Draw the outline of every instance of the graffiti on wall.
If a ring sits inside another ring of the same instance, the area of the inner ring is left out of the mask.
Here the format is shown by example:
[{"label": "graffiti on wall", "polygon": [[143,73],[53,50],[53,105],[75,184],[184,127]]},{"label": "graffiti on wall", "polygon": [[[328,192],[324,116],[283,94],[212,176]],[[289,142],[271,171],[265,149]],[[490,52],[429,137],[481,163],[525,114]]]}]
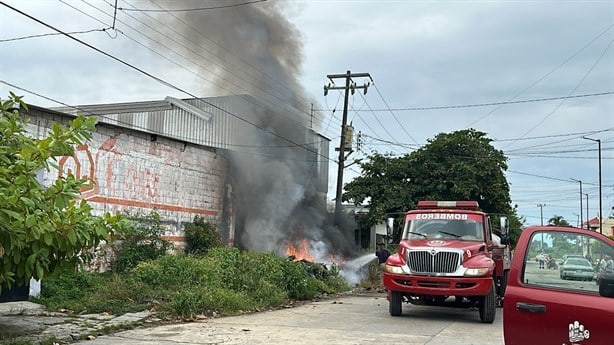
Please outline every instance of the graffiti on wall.
[{"label": "graffiti on wall", "polygon": [[88,180],[89,186],[81,190],[81,197],[89,201],[105,204],[109,206],[115,206],[114,210],[135,208],[154,209],[183,213],[215,216],[218,212],[214,210],[160,202],[159,198],[164,186],[160,173],[153,168],[145,166],[132,162],[133,158],[124,156],[118,148],[116,137],[111,137],[104,141],[98,149],[93,149],[88,145],[80,145],[75,148],[71,156],[63,156],[58,162],[58,177],[72,175],[79,178]]}]

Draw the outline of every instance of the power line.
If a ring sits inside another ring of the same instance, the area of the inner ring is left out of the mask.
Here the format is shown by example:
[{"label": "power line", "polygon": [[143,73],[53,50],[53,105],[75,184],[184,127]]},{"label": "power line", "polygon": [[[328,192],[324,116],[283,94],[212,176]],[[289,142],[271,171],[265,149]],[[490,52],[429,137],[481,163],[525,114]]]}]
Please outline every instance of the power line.
[{"label": "power line", "polygon": [[[138,67],[112,55],[90,44],[70,35],[65,32],[30,15],[1,1],[0,4],[46,27],[58,32],[71,39],[89,48],[114,60],[150,78],[163,85],[195,98],[201,99],[200,98],[186,90],[183,89],[152,74]],[[265,132],[285,141],[298,146],[302,146],[301,145],[277,133],[270,131],[263,127],[244,118],[222,108],[210,102],[203,100],[204,103],[218,110],[253,126]],[[304,146],[301,147],[306,150],[315,154],[332,160],[332,159],[323,155]]]},{"label": "power line", "polygon": [[389,145],[394,145],[403,147],[409,149],[414,150],[422,146],[418,144],[412,145],[414,144],[404,144],[396,142],[394,142],[378,138],[364,134],[365,137],[373,139],[374,141],[378,141]]},{"label": "power line", "polygon": [[608,131],[613,131],[614,127],[611,127],[603,130],[583,132],[566,133],[564,134],[548,135],[543,136],[525,137],[521,138],[501,139],[494,139],[493,142],[517,141],[526,140],[540,139],[557,137],[568,136],[580,136],[600,133]]},{"label": "power line", "polygon": [[[60,104],[68,108],[74,109],[88,115],[88,116],[106,119],[110,119],[104,114],[98,114],[81,108],[77,106],[71,105],[36,92],[2,80],[0,80],[1,83],[11,87],[28,93],[55,103]],[[326,140],[319,140],[303,144],[291,145],[249,145],[233,144],[223,143],[226,145],[231,147],[246,148],[280,148],[303,147],[306,145],[320,144]],[[247,155],[271,158],[278,158],[278,156],[253,152],[241,151],[234,149],[231,151]],[[112,119],[115,123],[129,125],[134,128],[148,132],[149,128],[126,122],[119,119]],[[181,135],[175,134],[177,139],[189,141],[191,138]],[[324,162],[335,161],[327,157],[326,160],[315,160],[312,162]],[[209,141],[208,144],[222,144],[222,142]],[[286,160],[303,160],[301,159],[290,159],[286,158]],[[159,132],[156,134],[163,134],[165,133]]]},{"label": "power line", "polygon": [[[570,96],[579,88],[589,75],[594,69],[605,55],[610,48],[614,42],[614,39],[609,42],[609,43],[602,53],[577,84],[571,91],[568,96]],[[522,135],[521,134],[521,138],[533,131],[536,128],[542,124],[552,115],[560,108],[567,99],[566,99],[562,99],[556,107]],[[514,144],[513,141],[510,145]]]},{"label": "power line", "polygon": [[[390,137],[392,139],[397,142],[399,141],[390,133],[390,132],[387,128],[380,120],[378,116],[372,111],[373,116],[383,129]],[[371,108],[365,96],[362,93],[360,94],[368,108],[371,110]]]},{"label": "power line", "polygon": [[[464,104],[458,105],[436,106],[413,107],[399,108],[373,109],[372,111],[378,112],[391,111],[413,111],[436,110],[466,108],[482,107],[514,104],[531,103],[568,99],[592,97],[610,95],[614,94],[614,91],[605,91],[607,92],[592,93],[586,94],[562,96],[543,98],[532,99],[512,101],[507,101],[486,103]],[[326,110],[324,109],[320,109],[319,111]]]},{"label": "power line", "polygon": [[[208,37],[208,35],[187,22],[182,18],[172,13],[168,13],[169,16],[180,22],[188,28],[199,35],[203,39],[231,55],[234,59],[235,57],[240,64],[239,65],[235,64],[234,65],[237,69],[243,72],[250,77],[254,78],[260,84],[256,76],[252,75],[251,72],[257,72],[262,77],[273,82],[282,84],[283,87],[275,87],[275,90],[279,92],[280,95],[289,96],[297,96],[285,91],[292,89],[285,81],[276,80],[267,74],[263,72],[258,68],[255,67],[242,57],[241,54],[234,52],[223,45]],[[152,0],[148,0],[161,11],[165,11],[166,10]],[[303,97],[300,97],[304,104],[311,103]],[[240,63],[246,65],[248,69],[241,68]],[[161,21],[154,19],[157,26]],[[179,34],[180,36],[185,38],[185,35]],[[202,48],[207,49],[207,48],[201,45]],[[225,64],[229,63],[226,59]],[[225,65],[221,67],[226,69]],[[195,43],[194,42],[188,39],[190,42]]]},{"label": "power line", "polygon": [[[6,42],[23,40],[27,39],[45,37],[47,36],[62,35],[61,33],[46,33],[44,34],[38,34],[12,38],[6,39],[0,39],[0,43]],[[111,27],[107,28],[99,29],[94,29],[81,31],[77,31],[67,32],[69,34],[81,34],[95,32],[104,32],[112,28],[109,28]]]},{"label": "power line", "polygon": [[[577,156],[564,156],[546,155],[534,154],[536,155],[528,154],[510,154],[510,156],[530,157],[533,158],[541,158],[562,159],[572,159],[595,160],[598,159],[593,157]],[[609,160],[614,159],[614,157],[604,157],[601,159],[607,159]]]},{"label": "power line", "polygon": [[[181,68],[199,78],[229,92],[230,93],[242,98],[248,102],[255,104],[250,100],[234,92],[224,85],[220,85],[202,75],[202,74],[188,68],[183,64],[176,61],[154,49],[133,38],[121,31],[118,31],[123,35],[144,48]],[[164,44],[157,41],[151,37],[131,26],[123,21],[117,20],[131,29],[162,47],[185,59],[191,63],[204,69],[208,70],[208,68],[199,62],[186,58],[176,51],[170,48],[170,44]],[[180,44],[186,49],[194,54],[199,56],[210,62],[214,65],[231,73],[234,73],[226,66],[220,65],[186,45]],[[133,16],[129,15],[131,18],[168,39],[172,42],[178,41],[170,37],[161,31]],[[269,103],[282,111],[275,113],[295,121],[285,114],[285,108],[279,104],[269,101]],[[226,78],[220,78],[229,84],[238,88],[236,89],[247,91],[244,87]],[[93,8],[110,17],[110,15],[99,8],[91,4],[84,0],[81,1]],[[286,101],[266,90],[265,93],[284,102]],[[235,74],[239,79],[243,80],[247,84],[255,84]],[[182,37],[185,37],[180,34],[171,28],[174,33]],[[218,72],[211,72],[219,78]],[[305,111],[297,110],[302,113],[307,114]],[[190,40],[196,46],[199,44]],[[307,127],[306,123],[302,124]],[[201,45],[202,48],[207,49]],[[107,4],[111,5],[108,1]]]},{"label": "power line", "polygon": [[[576,183],[569,179],[565,179],[547,176],[529,173],[508,169],[507,172],[523,175],[551,180],[567,182],[568,183]],[[597,184],[593,183],[584,182],[584,184],[590,185],[597,186]],[[608,186],[603,186],[606,187],[614,187],[614,185],[610,185]]]},{"label": "power line", "polygon": [[379,89],[375,83],[373,83],[373,85],[376,90],[376,91],[386,106],[389,110],[390,113],[405,133],[414,143],[418,144],[416,140],[414,138],[406,129],[403,125],[398,119],[394,113],[390,108],[390,107],[384,98]]},{"label": "power line", "polygon": [[150,12],[189,12],[196,11],[211,10],[236,7],[248,5],[261,2],[265,2],[269,0],[256,0],[247,2],[228,5],[224,5],[208,7],[191,8],[181,9],[164,9],[160,10],[150,9],[137,9],[139,8],[128,9],[120,7],[118,9],[122,11],[127,11]]},{"label": "power line", "polygon": [[[614,27],[614,24],[611,24],[604,30],[585,45],[565,60],[559,65],[553,69],[521,91],[507,101],[512,101],[524,93],[556,71],[561,68],[566,64],[574,58],[581,52],[591,45],[613,27]],[[493,109],[481,117],[471,123],[466,127],[470,127],[476,123],[484,119],[504,106],[503,104],[496,107],[498,108]]]}]

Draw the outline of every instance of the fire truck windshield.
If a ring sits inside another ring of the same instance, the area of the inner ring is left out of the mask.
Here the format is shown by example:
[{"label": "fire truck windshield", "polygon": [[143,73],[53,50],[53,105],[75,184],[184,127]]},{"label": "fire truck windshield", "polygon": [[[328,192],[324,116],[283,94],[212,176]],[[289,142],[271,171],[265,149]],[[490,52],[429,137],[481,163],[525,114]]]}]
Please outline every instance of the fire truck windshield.
[{"label": "fire truck windshield", "polygon": [[454,239],[470,241],[483,241],[484,237],[482,227],[482,223],[478,221],[469,219],[463,219],[459,220],[453,219],[408,219],[405,224],[403,235],[403,240],[414,240],[427,238],[430,239]]}]

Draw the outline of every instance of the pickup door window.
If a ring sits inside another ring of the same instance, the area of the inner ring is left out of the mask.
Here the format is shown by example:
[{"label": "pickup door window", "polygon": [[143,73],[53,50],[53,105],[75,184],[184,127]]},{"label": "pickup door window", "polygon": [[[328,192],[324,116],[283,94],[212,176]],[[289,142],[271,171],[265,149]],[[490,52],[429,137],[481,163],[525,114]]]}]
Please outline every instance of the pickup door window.
[{"label": "pickup door window", "polygon": [[601,344],[612,343],[612,331],[614,316],[614,298],[600,296],[596,280],[606,267],[608,261],[614,250],[612,246],[592,236],[580,233],[549,231],[537,231],[531,237],[521,269],[519,286],[509,287],[506,294],[506,306],[516,307],[511,310],[505,310],[506,324],[512,325],[514,332],[506,332],[507,344]]}]

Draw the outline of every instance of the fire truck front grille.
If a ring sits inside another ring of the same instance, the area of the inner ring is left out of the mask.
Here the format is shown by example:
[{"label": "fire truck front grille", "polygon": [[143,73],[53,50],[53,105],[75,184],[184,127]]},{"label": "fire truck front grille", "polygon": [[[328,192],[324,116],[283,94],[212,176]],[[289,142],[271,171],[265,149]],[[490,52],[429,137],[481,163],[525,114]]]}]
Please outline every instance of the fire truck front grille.
[{"label": "fire truck front grille", "polygon": [[409,251],[407,260],[409,268],[416,273],[450,273],[455,272],[460,264],[460,254],[456,252],[440,251],[433,253],[429,251],[425,250],[423,251]]}]

